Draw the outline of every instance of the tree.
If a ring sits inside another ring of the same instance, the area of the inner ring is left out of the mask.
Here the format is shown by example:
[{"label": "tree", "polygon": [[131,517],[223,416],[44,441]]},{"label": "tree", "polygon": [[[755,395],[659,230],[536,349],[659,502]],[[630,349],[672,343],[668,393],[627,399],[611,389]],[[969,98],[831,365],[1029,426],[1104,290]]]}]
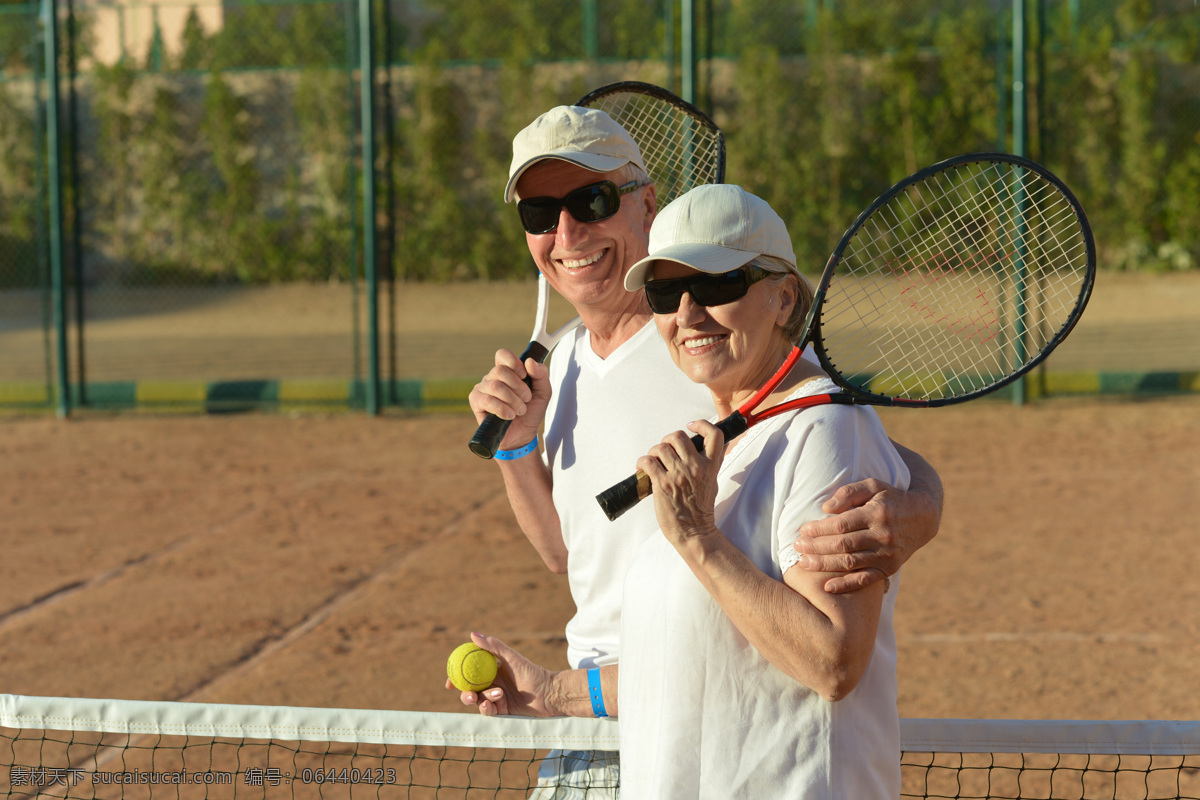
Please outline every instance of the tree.
[{"label": "tree", "polygon": [[211,67],[211,47],[209,39],[195,6],[191,6],[181,34],[181,50],[179,60],[179,69],[187,71],[205,70]]}]

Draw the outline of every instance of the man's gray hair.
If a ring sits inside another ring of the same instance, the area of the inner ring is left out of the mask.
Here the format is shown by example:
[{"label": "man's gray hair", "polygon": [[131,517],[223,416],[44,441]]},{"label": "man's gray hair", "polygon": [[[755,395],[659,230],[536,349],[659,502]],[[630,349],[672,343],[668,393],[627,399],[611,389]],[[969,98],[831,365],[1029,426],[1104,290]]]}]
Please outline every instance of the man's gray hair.
[{"label": "man's gray hair", "polygon": [[[640,184],[647,185],[654,183],[647,174],[647,173],[636,164],[632,162],[628,162],[613,172],[616,179],[617,186],[623,185],[631,181],[636,181]],[[520,198],[519,193],[514,191],[514,197],[519,200]]]}]

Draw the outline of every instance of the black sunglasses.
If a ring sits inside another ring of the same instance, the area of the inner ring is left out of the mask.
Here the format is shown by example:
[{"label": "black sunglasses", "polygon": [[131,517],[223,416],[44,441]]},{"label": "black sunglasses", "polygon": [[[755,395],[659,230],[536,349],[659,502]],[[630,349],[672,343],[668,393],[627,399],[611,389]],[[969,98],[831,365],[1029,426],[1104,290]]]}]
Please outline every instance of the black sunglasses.
[{"label": "black sunglasses", "polygon": [[601,221],[615,215],[620,207],[620,196],[645,185],[635,180],[618,187],[614,182],[606,180],[570,191],[564,198],[538,197],[520,200],[517,205],[522,224],[527,232],[533,234],[543,234],[553,232],[558,226],[561,208],[565,207],[576,220],[586,223]]},{"label": "black sunglasses", "polygon": [[702,273],[680,278],[647,281],[644,286],[646,298],[653,312],[658,315],[677,312],[684,292],[688,293],[695,304],[704,307],[723,305],[744,298],[751,285],[768,276],[769,272],[761,268],[748,265],[728,272],[717,274]]}]

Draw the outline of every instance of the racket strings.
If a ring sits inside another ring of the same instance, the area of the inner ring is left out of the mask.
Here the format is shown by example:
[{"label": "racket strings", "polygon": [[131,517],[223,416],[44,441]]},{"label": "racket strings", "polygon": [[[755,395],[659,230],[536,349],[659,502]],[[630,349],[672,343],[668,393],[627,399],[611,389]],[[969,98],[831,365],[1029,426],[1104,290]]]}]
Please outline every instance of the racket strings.
[{"label": "racket strings", "polygon": [[1055,185],[1037,173],[1005,163],[975,162],[938,172],[896,194],[864,220],[846,246],[828,288],[821,316],[822,345],[838,373],[853,385],[879,395],[912,400],[935,400],[978,392],[1022,367],[1060,339],[1078,304],[1089,256],[1076,210]]},{"label": "racket strings", "polygon": [[[1075,217],[1072,209],[1060,197],[1048,183],[1035,184],[1039,189],[1054,191],[1049,205],[1040,197],[1029,198],[1024,211],[1025,225],[1037,225],[1050,236],[1038,240],[1045,248],[1040,252],[1030,251],[1025,257],[1025,267],[1030,270],[1027,280],[1042,286],[1040,271],[1048,266],[1072,261],[1073,257],[1068,248],[1064,250],[1058,232],[1065,225],[1074,225]],[[1006,323],[999,317],[1003,309],[992,303],[981,291],[978,296],[987,309],[984,315],[982,306],[979,315],[962,320],[957,328],[950,328],[954,332],[969,339],[972,332],[980,334],[979,341],[986,345],[998,332],[995,327]],[[963,205],[976,198],[988,201],[992,207],[984,210],[986,214],[994,217],[1005,213],[1013,207],[1014,198],[1005,198],[1008,202],[998,205],[996,199],[1005,197],[1005,186],[991,185],[987,194],[961,198],[962,187],[955,187]],[[1077,285],[1062,282],[1050,285],[1058,288],[1059,294],[1057,306],[1061,312],[1057,319],[1060,323],[1066,319],[1073,307],[1077,294]],[[1004,256],[1003,250],[981,254],[975,263],[966,264],[967,269],[986,266],[988,262]],[[1050,338],[1049,334],[1039,337],[1034,333],[1032,344],[1035,352],[1045,346]],[[1086,257],[1081,237],[1074,240],[1080,257]],[[960,213],[961,205],[948,208],[946,214]],[[1042,326],[1041,333],[1051,332],[1049,326]],[[971,325],[978,322],[986,322],[983,327]],[[1028,237],[1023,237],[1023,241],[1028,244]],[[1056,247],[1063,252],[1055,252]]]},{"label": "racket strings", "polygon": [[695,186],[721,181],[721,142],[718,131],[702,120],[694,117],[685,109],[674,105],[663,99],[638,92],[616,92],[589,104],[604,111],[626,129],[638,144],[651,178],[655,182],[660,206],[664,205]]},{"label": "racket strings", "polygon": [[[972,292],[979,304],[974,308],[959,309],[966,314],[950,320],[944,313],[940,320],[945,324],[928,331],[925,340],[917,338],[913,328],[889,328],[892,344],[891,349],[881,351],[888,355],[899,352],[924,356],[924,347],[937,348],[950,360],[949,366],[959,372],[968,364],[975,363],[980,356],[979,349],[996,336],[996,328],[1000,323],[998,310],[983,290]],[[909,300],[909,306],[926,320],[934,319],[934,307],[929,301],[929,297],[919,298],[922,291],[927,295],[936,291],[936,281],[944,277],[936,272],[918,269],[910,273],[915,291],[904,290],[919,300]],[[960,209],[951,207],[944,211],[943,218],[949,217],[954,229],[963,229],[963,216]],[[987,265],[988,256],[977,253],[971,253],[971,260],[963,264],[966,269],[976,268]],[[897,243],[898,250],[913,247],[914,236]],[[891,359],[881,357],[868,367],[878,368],[881,363],[892,363]],[[899,218],[893,218],[891,230],[899,229]],[[951,336],[960,347],[951,346]],[[962,348],[967,348],[970,353],[964,353]]]},{"label": "racket strings", "polygon": [[[991,343],[1002,336],[1000,310],[984,291],[978,291],[974,293],[975,308],[958,309],[958,316],[945,314],[946,303],[937,303],[927,296],[909,304],[914,312],[919,314],[928,322],[933,320],[942,324],[924,330],[927,350],[935,349],[948,360],[944,369],[960,374],[972,364],[989,357]],[[898,334],[893,327],[891,338],[894,348],[900,348],[908,352],[916,348],[918,356],[922,351],[914,328],[901,329]],[[911,291],[905,290],[916,298],[921,292],[928,295],[944,276],[940,274],[944,268],[911,281]],[[909,358],[908,372],[923,372],[918,360]],[[876,362],[895,363],[885,353]],[[866,365],[873,371],[878,370],[878,363]],[[968,261],[965,266],[969,268],[979,265]],[[940,318],[934,320],[935,313],[941,314]]]}]

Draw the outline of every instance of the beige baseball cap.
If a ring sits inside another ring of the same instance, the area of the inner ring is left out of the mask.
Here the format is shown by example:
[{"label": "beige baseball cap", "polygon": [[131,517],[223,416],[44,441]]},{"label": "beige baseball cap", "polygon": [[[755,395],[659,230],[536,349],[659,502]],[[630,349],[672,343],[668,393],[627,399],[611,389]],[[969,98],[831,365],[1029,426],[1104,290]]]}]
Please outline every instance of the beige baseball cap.
[{"label": "beige baseball cap", "polygon": [[504,197],[506,202],[513,202],[516,182],[528,168],[541,160],[557,158],[596,172],[612,172],[628,163],[633,163],[646,172],[639,147],[629,133],[606,113],[600,110],[576,106],[559,106],[544,113],[515,136],[513,143],[513,157]]},{"label": "beige baseball cap", "polygon": [[625,288],[631,292],[640,289],[649,278],[654,262],[661,260],[676,262],[703,272],[718,274],[735,269],[762,255],[772,256],[784,262],[799,276],[795,256],[785,223],[765,201],[736,185],[724,184],[709,184],[695,187],[666,206],[654,220],[649,239],[649,255],[633,265],[625,277]]}]

